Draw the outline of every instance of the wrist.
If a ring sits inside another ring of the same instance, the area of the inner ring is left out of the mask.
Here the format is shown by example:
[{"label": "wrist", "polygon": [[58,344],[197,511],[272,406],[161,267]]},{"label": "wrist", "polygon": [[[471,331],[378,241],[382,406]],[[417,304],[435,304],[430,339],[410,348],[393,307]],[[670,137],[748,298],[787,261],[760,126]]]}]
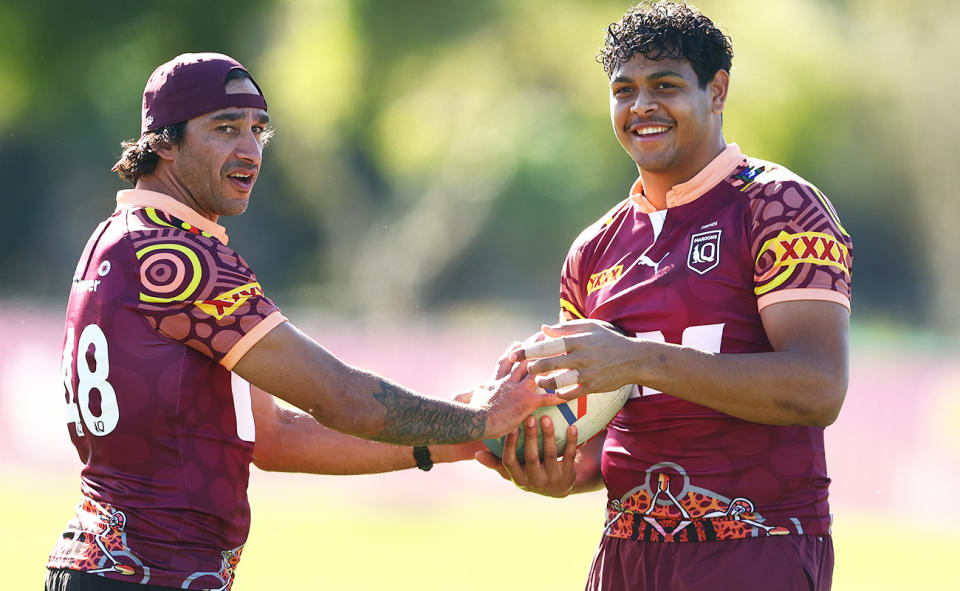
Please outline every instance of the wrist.
[{"label": "wrist", "polygon": [[624,383],[643,384],[650,382],[657,372],[656,362],[656,349],[661,343],[638,337],[630,337],[629,357],[626,368]]},{"label": "wrist", "polygon": [[472,441],[458,444],[438,445],[429,446],[429,450],[434,464],[455,462],[474,459],[475,453],[486,449],[482,442],[478,441]]},{"label": "wrist", "polygon": [[429,447],[425,446],[414,446],[412,449],[413,456],[417,468],[424,471],[428,471],[433,467],[434,463]]}]

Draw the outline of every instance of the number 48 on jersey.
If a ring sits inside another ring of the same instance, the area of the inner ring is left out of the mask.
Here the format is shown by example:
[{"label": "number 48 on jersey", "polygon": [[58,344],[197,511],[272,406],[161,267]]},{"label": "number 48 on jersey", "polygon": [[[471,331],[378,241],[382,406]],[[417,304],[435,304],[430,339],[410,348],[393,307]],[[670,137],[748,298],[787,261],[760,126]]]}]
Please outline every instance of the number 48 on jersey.
[{"label": "number 48 on jersey", "polygon": [[[66,410],[66,423],[75,423],[75,429],[78,436],[85,436],[85,430],[96,436],[105,436],[116,428],[119,418],[119,411],[115,390],[108,381],[109,371],[108,344],[102,330],[97,324],[88,324],[81,332],[77,341],[74,325],[67,327],[61,370],[65,389]],[[95,414],[91,404],[91,394],[94,390],[99,394],[99,415]],[[75,380],[77,384],[76,392],[73,386]]]}]

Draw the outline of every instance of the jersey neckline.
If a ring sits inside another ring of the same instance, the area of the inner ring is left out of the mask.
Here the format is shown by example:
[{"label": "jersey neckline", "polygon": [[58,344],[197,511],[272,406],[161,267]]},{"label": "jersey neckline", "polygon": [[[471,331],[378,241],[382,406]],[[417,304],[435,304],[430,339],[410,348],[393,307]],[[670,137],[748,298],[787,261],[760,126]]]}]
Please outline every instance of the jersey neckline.
[{"label": "jersey neckline", "polygon": [[188,206],[166,194],[143,189],[129,189],[117,191],[117,209],[139,207],[149,207],[161,210],[178,218],[215,237],[225,246],[228,242],[228,237],[224,227],[202,216]]},{"label": "jersey neckline", "polygon": [[[689,203],[695,200],[717,185],[733,172],[743,162],[744,156],[739,147],[736,143],[731,143],[698,173],[688,181],[676,185],[669,190],[666,195],[666,205],[668,209]],[[639,176],[630,189],[629,198],[642,213],[652,213],[659,210],[643,195],[642,180]]]}]

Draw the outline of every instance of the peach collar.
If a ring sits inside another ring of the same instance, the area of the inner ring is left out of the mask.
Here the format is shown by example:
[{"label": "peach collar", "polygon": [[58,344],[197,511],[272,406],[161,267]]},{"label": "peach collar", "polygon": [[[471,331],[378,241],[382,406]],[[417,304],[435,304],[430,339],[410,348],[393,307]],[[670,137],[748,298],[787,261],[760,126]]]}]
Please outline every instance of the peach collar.
[{"label": "peach collar", "polygon": [[[731,143],[694,177],[688,181],[674,186],[667,192],[666,199],[667,209],[689,203],[697,199],[715,186],[730,174],[742,161],[744,157],[737,144]],[[638,178],[630,189],[630,198],[643,213],[651,213],[658,210],[655,206],[649,202],[643,194],[642,178]]]},{"label": "peach collar", "polygon": [[117,209],[139,207],[148,207],[162,210],[217,238],[225,246],[229,240],[224,227],[202,216],[190,207],[168,195],[162,193],[141,189],[118,190],[117,197]]}]

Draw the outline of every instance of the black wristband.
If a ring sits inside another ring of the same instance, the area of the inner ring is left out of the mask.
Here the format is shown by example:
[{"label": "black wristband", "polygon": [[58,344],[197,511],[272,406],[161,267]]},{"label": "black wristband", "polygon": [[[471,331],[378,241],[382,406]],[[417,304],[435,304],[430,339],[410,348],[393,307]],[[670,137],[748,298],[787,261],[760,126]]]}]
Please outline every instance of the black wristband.
[{"label": "black wristband", "polygon": [[429,471],[433,466],[433,462],[428,447],[424,446],[413,446],[413,455],[417,465],[417,468],[424,471]]}]

